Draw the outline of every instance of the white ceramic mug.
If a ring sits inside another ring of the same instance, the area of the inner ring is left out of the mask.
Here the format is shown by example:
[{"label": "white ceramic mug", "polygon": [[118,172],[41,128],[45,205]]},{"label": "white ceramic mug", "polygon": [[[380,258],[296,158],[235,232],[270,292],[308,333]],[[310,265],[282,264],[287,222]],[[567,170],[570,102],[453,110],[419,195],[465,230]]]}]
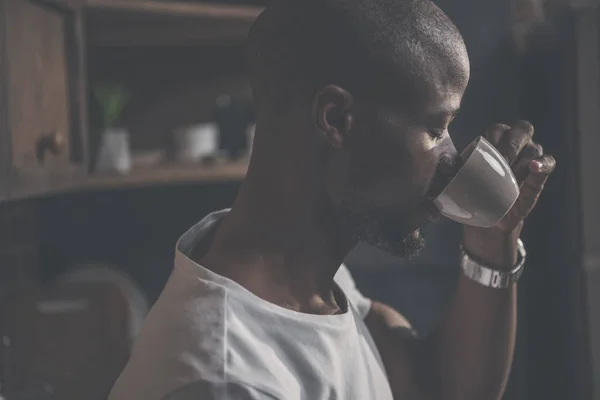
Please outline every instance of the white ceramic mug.
[{"label": "white ceramic mug", "polygon": [[483,137],[477,137],[460,155],[464,163],[456,175],[433,202],[444,216],[465,225],[480,227],[493,227],[505,216],[515,203],[519,195],[519,187],[511,168],[499,151]]}]

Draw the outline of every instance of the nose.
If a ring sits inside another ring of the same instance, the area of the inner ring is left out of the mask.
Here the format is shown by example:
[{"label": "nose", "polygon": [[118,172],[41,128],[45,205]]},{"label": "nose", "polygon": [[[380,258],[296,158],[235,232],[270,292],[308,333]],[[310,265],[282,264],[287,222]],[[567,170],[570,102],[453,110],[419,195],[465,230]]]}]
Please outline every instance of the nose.
[{"label": "nose", "polygon": [[437,174],[446,177],[453,177],[457,173],[460,168],[461,164],[461,159],[459,153],[455,147],[450,135],[446,135],[446,136],[442,142],[439,146],[439,150]]},{"label": "nose", "polygon": [[458,152],[454,145],[450,136],[447,134],[443,141],[437,146],[436,151],[437,162],[436,171],[430,186],[428,193],[428,198],[433,199],[437,197],[449,183],[452,179],[459,171],[462,163]]}]

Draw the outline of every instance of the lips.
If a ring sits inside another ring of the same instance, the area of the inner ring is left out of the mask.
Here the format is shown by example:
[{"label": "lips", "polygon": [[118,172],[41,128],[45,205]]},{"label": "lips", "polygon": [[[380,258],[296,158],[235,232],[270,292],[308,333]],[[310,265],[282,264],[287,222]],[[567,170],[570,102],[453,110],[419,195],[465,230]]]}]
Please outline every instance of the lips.
[{"label": "lips", "polygon": [[453,157],[448,153],[444,153],[440,155],[437,168],[434,176],[433,177],[428,191],[426,197],[428,201],[432,201],[439,196],[439,195],[456,175],[460,169],[463,163],[462,159],[459,157]]}]

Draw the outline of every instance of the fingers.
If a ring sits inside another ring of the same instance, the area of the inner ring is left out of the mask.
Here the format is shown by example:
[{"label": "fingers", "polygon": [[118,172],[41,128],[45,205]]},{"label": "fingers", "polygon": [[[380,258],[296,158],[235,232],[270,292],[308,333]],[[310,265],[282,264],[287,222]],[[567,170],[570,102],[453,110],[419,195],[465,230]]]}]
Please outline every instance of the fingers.
[{"label": "fingers", "polygon": [[521,152],[529,142],[530,142],[534,132],[533,126],[528,121],[517,121],[508,131],[504,132],[497,145],[498,150],[507,160],[510,165],[513,165]]},{"label": "fingers", "polygon": [[496,124],[488,128],[484,136],[491,144],[497,147],[501,140],[504,134],[511,129],[509,126],[502,124]]},{"label": "fingers", "polygon": [[513,227],[522,222],[529,214],[535,206],[549,176],[555,168],[556,162],[552,156],[543,154],[543,147],[531,141],[535,130],[528,121],[519,121],[511,127],[499,124],[493,126],[486,132],[485,136],[498,150],[504,156],[511,167],[520,186],[520,195],[513,207],[504,219],[502,223],[509,227]]},{"label": "fingers", "polygon": [[529,173],[521,186],[520,195],[517,201],[517,210],[519,214],[519,217],[524,218],[529,214],[534,207],[540,195],[549,176],[554,170],[556,166],[556,161],[551,155],[544,155],[529,162]]},{"label": "fingers", "polygon": [[530,172],[529,165],[531,161],[540,157],[543,155],[543,149],[541,145],[537,144],[530,140],[525,146],[521,152],[518,156],[516,161],[513,166],[513,171],[517,180],[519,184],[523,182],[526,179]]}]

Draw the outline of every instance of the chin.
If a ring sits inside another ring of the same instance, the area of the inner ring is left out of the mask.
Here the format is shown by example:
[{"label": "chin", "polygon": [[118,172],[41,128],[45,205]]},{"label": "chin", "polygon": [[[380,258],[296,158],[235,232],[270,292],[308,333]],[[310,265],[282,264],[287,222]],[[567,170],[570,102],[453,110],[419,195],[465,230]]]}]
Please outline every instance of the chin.
[{"label": "chin", "polygon": [[385,235],[378,235],[378,240],[367,241],[367,243],[393,256],[405,259],[414,257],[420,254],[425,246],[425,240],[421,234],[420,229],[416,229],[402,238],[392,237],[388,237]]},{"label": "chin", "polygon": [[355,240],[371,245],[394,256],[408,258],[418,255],[425,245],[425,241],[420,232],[419,225],[415,220],[414,213],[400,212],[387,208],[376,208],[360,206],[356,204],[345,202],[333,208],[333,215],[335,223],[339,228]]}]

